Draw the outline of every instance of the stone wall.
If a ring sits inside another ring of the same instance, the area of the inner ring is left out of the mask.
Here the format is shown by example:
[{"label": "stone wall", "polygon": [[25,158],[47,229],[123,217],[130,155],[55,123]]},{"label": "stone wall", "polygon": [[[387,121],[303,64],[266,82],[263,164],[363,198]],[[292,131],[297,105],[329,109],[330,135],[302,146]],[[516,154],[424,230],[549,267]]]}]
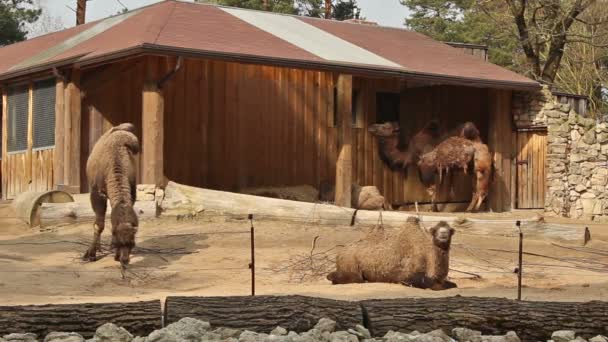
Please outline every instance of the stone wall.
[{"label": "stone wall", "polygon": [[562,216],[608,221],[608,127],[607,123],[597,124],[596,119],[584,118],[571,109],[569,104],[563,104],[555,103],[548,88],[544,87],[541,91],[534,93],[524,93],[514,92],[513,97],[513,108],[514,122],[518,128],[541,127],[547,127],[547,187],[545,203],[546,212]]},{"label": "stone wall", "polygon": [[547,173],[548,189],[546,199],[546,210],[564,216],[579,218],[608,220],[608,128],[606,124],[597,124],[594,119],[584,118],[571,111],[553,110],[546,113],[548,117],[548,144]]}]

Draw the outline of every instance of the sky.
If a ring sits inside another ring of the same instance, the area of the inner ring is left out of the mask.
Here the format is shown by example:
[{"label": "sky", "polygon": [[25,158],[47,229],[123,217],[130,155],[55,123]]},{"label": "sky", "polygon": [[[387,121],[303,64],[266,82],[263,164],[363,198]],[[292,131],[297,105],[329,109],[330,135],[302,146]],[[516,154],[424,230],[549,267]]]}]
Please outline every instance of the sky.
[{"label": "sky", "polygon": [[[401,5],[398,0],[357,0],[358,3],[361,8],[361,15],[372,21],[384,26],[393,26],[398,27],[402,26],[407,13],[406,7]],[[133,9],[150,4],[158,2],[163,0],[89,0],[87,3],[87,16],[86,21],[91,21],[103,18],[114,14],[123,8],[121,2],[129,9]],[[67,7],[75,8],[76,0],[39,0],[43,8],[48,10],[50,15],[57,22],[62,22],[64,27],[70,27],[75,25],[75,13]]]}]

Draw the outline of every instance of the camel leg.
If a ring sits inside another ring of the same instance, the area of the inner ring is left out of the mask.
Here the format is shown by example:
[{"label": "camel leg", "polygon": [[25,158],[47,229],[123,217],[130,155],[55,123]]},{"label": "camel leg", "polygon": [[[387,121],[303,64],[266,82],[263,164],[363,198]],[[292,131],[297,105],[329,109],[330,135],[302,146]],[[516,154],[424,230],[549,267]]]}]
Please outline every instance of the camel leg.
[{"label": "camel leg", "polygon": [[100,242],[100,237],[105,227],[105,215],[107,207],[107,201],[106,197],[99,193],[96,189],[92,189],[90,195],[92,207],[95,213],[96,218],[94,225],[94,234],[92,243],[89,248],[83,256],[83,260],[96,261],[96,255],[97,251],[101,249]]},{"label": "camel leg", "polygon": [[437,206],[435,202],[436,200],[436,196],[437,190],[436,192],[437,184],[432,184],[427,190],[431,198],[431,211],[433,212],[437,212],[439,211]]},{"label": "camel leg", "polygon": [[480,175],[477,171],[474,175],[475,175],[475,183],[474,185],[472,198],[470,203],[466,211],[470,212],[474,209],[476,205],[479,200],[479,195],[480,197],[479,191]]}]

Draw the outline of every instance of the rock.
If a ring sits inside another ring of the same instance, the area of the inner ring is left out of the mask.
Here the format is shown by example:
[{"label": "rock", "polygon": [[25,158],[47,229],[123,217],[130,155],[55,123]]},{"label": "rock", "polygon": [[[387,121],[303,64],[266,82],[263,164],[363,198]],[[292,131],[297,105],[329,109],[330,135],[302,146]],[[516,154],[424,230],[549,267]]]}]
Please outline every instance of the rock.
[{"label": "rock", "polygon": [[340,332],[335,332],[331,333],[329,340],[331,342],[358,342],[359,340],[357,336],[345,331],[338,331]]},{"label": "rock", "polygon": [[250,331],[243,331],[239,337],[238,341],[241,342],[263,342],[269,336],[265,334],[260,334]]},{"label": "rock", "polygon": [[571,154],[570,156],[570,160],[573,162],[580,162],[588,159],[587,157],[581,154]]},{"label": "rock", "polygon": [[594,337],[590,339],[589,338],[589,342],[608,342],[608,338],[604,336],[600,335]]},{"label": "rock", "polygon": [[112,323],[106,323],[97,329],[93,338],[93,342],[130,342],[133,340],[133,336],[125,329],[121,327],[119,327]]},{"label": "rock", "polygon": [[590,145],[595,143],[596,141],[596,134],[594,130],[589,130],[584,134],[582,139],[585,143]]},{"label": "rock", "polygon": [[426,341],[433,342],[450,342],[454,340],[449,336],[441,329],[438,329],[433,331],[426,334],[424,334],[417,338],[416,341],[424,341],[427,337]]},{"label": "rock", "polygon": [[156,188],[155,184],[138,184],[136,190],[137,188],[137,192],[140,192],[148,194],[155,194]]},{"label": "rock", "polygon": [[154,201],[155,199],[155,198],[154,194],[140,193],[138,193],[137,196],[137,201]]},{"label": "rock", "polygon": [[144,337],[138,337],[140,336],[136,337],[131,341],[134,342],[146,342],[146,338]]},{"label": "rock", "polygon": [[587,189],[585,185],[579,184],[578,183],[575,187],[575,191],[579,193],[580,193],[586,190]]},{"label": "rock", "polygon": [[456,328],[452,330],[452,335],[460,342],[481,342],[481,332],[464,328]]},{"label": "rock", "polygon": [[213,331],[213,333],[220,335],[222,339],[234,338],[238,338],[239,335],[240,337],[241,332],[240,330],[229,328],[218,328]]},{"label": "rock", "polygon": [[154,337],[154,341],[162,341],[160,338],[162,337],[172,341],[198,341],[208,332],[211,326],[208,322],[201,321],[196,319],[185,317],[174,323],[170,324],[164,328],[156,331],[151,334],[149,338]]},{"label": "rock", "polygon": [[12,333],[7,335],[6,335],[2,338],[8,342],[18,341],[21,342],[37,342],[37,335],[32,333]]},{"label": "rock", "polygon": [[276,327],[276,328],[271,331],[270,335],[281,336],[287,335],[288,331],[286,329],[279,326]]},{"label": "rock", "polygon": [[155,200],[159,206],[164,198],[164,190],[159,188],[155,190]]},{"label": "rock", "polygon": [[561,104],[560,109],[562,112],[567,113],[571,110],[571,105],[568,103],[564,104]]},{"label": "rock", "polygon": [[318,322],[313,328],[321,332],[334,332],[336,326],[336,322],[332,320],[325,318],[321,318]]},{"label": "rock", "polygon": [[556,342],[569,342],[575,339],[576,335],[575,331],[567,330],[558,330],[560,331],[555,331],[551,336],[552,340]]},{"label": "rock", "polygon": [[545,110],[544,113],[547,117],[552,118],[559,118],[562,116],[562,112],[555,110]]},{"label": "rock", "polygon": [[579,336],[577,337],[575,337],[577,338],[571,341],[572,342],[572,341],[583,342],[587,342],[587,340]]},{"label": "rock", "polygon": [[597,137],[597,141],[602,144],[608,142],[608,133],[600,133],[595,137]]},{"label": "rock", "polygon": [[521,341],[515,332],[511,331],[506,334],[507,335],[501,336],[481,336],[481,341],[484,342],[519,342]]},{"label": "rock", "polygon": [[549,145],[549,153],[554,154],[565,154],[567,149],[567,145],[565,144],[552,144],[554,145]]},{"label": "rock", "polygon": [[596,195],[594,193],[590,192],[586,192],[581,195],[582,200],[583,199],[592,199],[596,198]]},{"label": "rock", "polygon": [[76,333],[56,332],[52,332],[45,337],[44,342],[84,342],[85,340],[81,335]]},{"label": "rock", "polygon": [[361,334],[361,336],[367,339],[371,338],[371,334],[368,329],[364,327],[361,325],[356,325],[355,328],[356,331]]}]

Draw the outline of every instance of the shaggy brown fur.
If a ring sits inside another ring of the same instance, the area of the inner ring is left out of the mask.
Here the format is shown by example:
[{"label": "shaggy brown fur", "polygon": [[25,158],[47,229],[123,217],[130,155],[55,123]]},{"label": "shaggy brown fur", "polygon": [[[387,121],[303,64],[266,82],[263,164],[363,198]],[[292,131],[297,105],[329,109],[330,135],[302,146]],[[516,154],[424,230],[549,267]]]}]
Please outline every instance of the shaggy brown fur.
[{"label": "shaggy brown fur", "polygon": [[465,122],[442,135],[439,122],[432,120],[420,131],[411,138],[405,152],[398,149],[399,124],[395,122],[371,125],[369,131],[380,139],[380,155],[383,161],[393,169],[397,166],[404,169],[411,163],[417,164],[420,180],[425,185],[430,196],[433,210],[438,211],[435,203],[438,187],[443,181],[444,174],[450,176],[450,189],[452,189],[453,177],[456,171],[462,169],[466,173],[471,166],[475,171],[476,183],[473,197],[467,211],[478,210],[487,195],[492,168],[491,156],[486,145],[482,143],[479,131],[472,122]]},{"label": "shaggy brown fur", "polygon": [[452,177],[457,170],[461,170],[466,174],[469,168],[473,168],[474,174],[476,181],[471,202],[466,211],[478,210],[482,203],[487,196],[492,172],[492,159],[487,145],[481,142],[479,131],[473,123],[467,122],[458,128],[458,136],[450,137],[443,141],[430,152],[422,156],[418,164],[420,178],[422,182],[427,188],[433,206],[433,210],[436,210],[435,202],[438,186],[442,183],[444,174],[448,174]]},{"label": "shaggy brown fur", "polygon": [[415,218],[410,218],[402,228],[395,232],[387,232],[383,230],[375,230],[366,235],[364,239],[358,241],[340,251],[336,260],[336,271],[331,273],[326,277],[334,284],[339,284],[371,282],[399,283],[420,288],[427,288],[438,290],[455,287],[455,284],[446,280],[449,269],[449,256],[451,241],[454,231],[447,223],[441,222],[426,232]]},{"label": "shaggy brown fur", "polygon": [[87,161],[86,172],[91,194],[91,203],[96,216],[94,228],[94,239],[84,258],[92,261],[96,261],[96,253],[100,246],[100,238],[105,226],[105,216],[108,198],[112,209],[111,217],[112,231],[112,246],[116,249],[115,260],[120,262],[124,266],[129,263],[130,253],[135,244],[135,237],[138,225],[138,219],[133,207],[136,200],[135,159],[139,151],[139,141],[133,133],[135,127],[131,124],[127,123],[111,128],[96,143]]}]

